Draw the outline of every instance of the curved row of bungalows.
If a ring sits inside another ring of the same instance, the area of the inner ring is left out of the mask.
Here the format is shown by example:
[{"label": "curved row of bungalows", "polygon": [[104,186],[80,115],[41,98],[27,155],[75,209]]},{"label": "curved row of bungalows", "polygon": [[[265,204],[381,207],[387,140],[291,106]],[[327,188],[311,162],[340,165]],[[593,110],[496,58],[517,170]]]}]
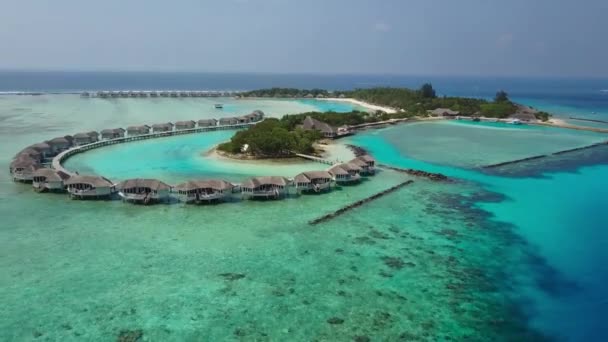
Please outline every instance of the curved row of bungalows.
[{"label": "curved row of bungalows", "polygon": [[220,202],[229,197],[236,187],[232,183],[222,180],[192,180],[176,185],[173,190],[177,195],[179,200],[186,203]]},{"label": "curved row of bungalows", "polygon": [[13,181],[28,182],[33,181],[33,176],[36,170],[43,168],[39,161],[30,157],[26,155],[21,155],[12,161],[9,166],[9,170],[12,176]]},{"label": "curved row of bungalows", "polygon": [[150,133],[151,127],[147,125],[141,125],[137,126],[131,126],[127,127],[127,132],[128,136],[136,136],[148,134]]},{"label": "curved row of bungalows", "polygon": [[122,128],[116,128],[112,129],[105,129],[100,132],[101,134],[101,138],[105,140],[115,139],[120,138],[124,138],[125,136],[125,130]]},{"label": "curved row of bungalows", "polygon": [[294,184],[298,192],[310,192],[317,193],[329,191],[331,188],[332,181],[334,180],[334,176],[330,172],[326,171],[309,171],[298,174],[294,179]]},{"label": "curved row of bungalows", "polygon": [[119,183],[116,187],[119,195],[124,201],[147,204],[154,202],[168,201],[170,197],[171,186],[161,181],[153,179],[130,179]]},{"label": "curved row of bungalows", "polygon": [[106,178],[98,176],[75,175],[64,181],[66,189],[72,199],[87,199],[110,198],[115,191],[115,188],[112,182]]},{"label": "curved row of bungalows", "polygon": [[361,180],[360,174],[362,170],[358,165],[351,163],[343,163],[332,166],[328,171],[330,173],[334,176],[335,182],[338,184],[350,184],[358,182]]},{"label": "curved row of bungalows", "polygon": [[70,178],[69,174],[49,168],[41,168],[34,171],[32,178],[32,185],[35,190],[39,192],[50,191],[54,192],[59,191],[65,191],[65,182]]},{"label": "curved row of bungalows", "polygon": [[92,143],[99,141],[99,133],[95,131],[89,131],[91,132],[86,132],[78,133],[73,136],[73,145],[78,146],[84,145]]},{"label": "curved row of bungalows", "polygon": [[244,198],[253,199],[277,199],[284,196],[287,192],[287,188],[290,183],[287,178],[279,176],[267,176],[263,177],[255,177],[248,179],[241,184],[241,193]]}]

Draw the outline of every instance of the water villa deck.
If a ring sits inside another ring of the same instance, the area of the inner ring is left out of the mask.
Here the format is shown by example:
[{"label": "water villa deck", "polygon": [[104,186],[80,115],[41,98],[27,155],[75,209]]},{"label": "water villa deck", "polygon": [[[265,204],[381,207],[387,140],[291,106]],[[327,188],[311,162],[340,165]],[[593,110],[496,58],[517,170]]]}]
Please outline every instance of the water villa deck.
[{"label": "water villa deck", "polygon": [[255,177],[248,179],[241,184],[241,191],[243,198],[250,199],[278,199],[285,196],[287,193],[287,187],[291,184],[287,178],[279,176],[267,176],[265,177]]},{"label": "water villa deck", "polygon": [[141,91],[136,90],[126,91],[104,90],[105,91],[89,92],[84,92],[80,93],[82,97],[91,98],[100,98],[104,99],[113,98],[155,98],[162,97],[185,98],[205,98],[228,97],[238,96],[241,92],[237,91],[200,91],[192,90],[170,91],[149,90]]},{"label": "water villa deck", "polygon": [[74,199],[89,199],[110,198],[115,191],[113,183],[109,180],[103,177],[96,176],[74,175],[70,175],[70,178],[65,181],[64,183],[71,198]]},{"label": "water villa deck", "polygon": [[223,201],[229,197],[235,188],[235,185],[227,181],[221,180],[193,180],[176,185],[173,190],[177,195],[178,199],[182,202],[189,203],[207,203]]},{"label": "water villa deck", "polygon": [[147,204],[155,202],[168,201],[170,197],[171,186],[161,181],[153,179],[130,179],[121,182],[115,186],[120,197],[125,201],[137,203]]},{"label": "water villa deck", "polygon": [[60,191],[60,192],[65,190],[65,186],[64,182],[70,178],[71,176],[61,171],[57,171],[49,168],[42,168],[35,171],[32,176],[32,185],[35,190],[39,192],[48,191]]},{"label": "water villa deck", "polygon": [[323,192],[330,191],[332,182],[333,182],[334,178],[329,172],[325,171],[311,171],[305,172],[299,174],[294,177],[294,184],[296,189],[299,193],[306,192],[318,193]]}]

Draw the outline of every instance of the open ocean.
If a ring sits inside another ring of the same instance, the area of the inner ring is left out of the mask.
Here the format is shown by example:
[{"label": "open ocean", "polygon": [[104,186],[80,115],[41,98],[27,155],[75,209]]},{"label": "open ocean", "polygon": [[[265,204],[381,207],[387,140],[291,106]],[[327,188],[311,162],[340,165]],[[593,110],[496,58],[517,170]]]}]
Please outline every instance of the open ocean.
[{"label": "open ocean", "polygon": [[[142,332],[144,340],[181,341],[185,340],[334,341],[460,340],[487,341],[604,341],[608,340],[608,210],[608,146],[488,171],[479,166],[559,151],[608,140],[608,135],[555,128],[478,123],[445,122],[408,124],[363,132],[343,141],[367,148],[381,163],[443,173],[456,180],[450,183],[434,183],[416,178],[412,185],[313,228],[307,221],[412,177],[386,170],[357,186],[344,187],[324,196],[305,196],[273,202],[237,202],[214,206],[161,205],[153,207],[127,205],[117,201],[70,201],[65,195],[35,194],[28,185],[13,183],[7,171],[0,175],[0,341],[52,341],[115,340],[121,331]],[[459,78],[383,76],[150,73],[0,72],[0,143],[0,168],[7,170],[12,156],[25,146],[60,135],[133,124],[232,115],[260,108],[272,116],[311,110],[349,111],[349,105],[311,100],[306,101],[222,99],[224,112],[215,111],[209,99],[86,99],[67,93],[88,90],[243,90],[275,86],[286,87],[341,89],[381,86],[417,86],[430,80],[440,94],[490,98],[499,88],[507,91],[514,100],[550,111],[568,119],[569,115],[608,121],[608,80]],[[231,136],[225,131],[130,143],[98,149],[71,158],[65,166],[86,173],[102,174],[115,181],[134,176],[159,178],[171,184],[195,177],[223,177],[236,181],[252,175],[279,174],[290,177],[301,171],[324,167],[306,162],[283,165],[237,163],[209,158],[203,152]],[[43,92],[40,96],[13,95],[9,92]],[[335,158],[349,158],[348,151],[340,150]]]}]

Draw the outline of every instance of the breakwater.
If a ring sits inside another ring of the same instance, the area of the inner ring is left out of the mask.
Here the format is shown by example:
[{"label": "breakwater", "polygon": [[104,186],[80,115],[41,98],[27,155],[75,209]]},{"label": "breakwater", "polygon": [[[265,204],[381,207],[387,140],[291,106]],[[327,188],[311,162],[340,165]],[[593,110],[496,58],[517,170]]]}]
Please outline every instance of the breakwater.
[{"label": "breakwater", "polygon": [[382,168],[389,169],[398,172],[403,173],[414,176],[427,178],[433,181],[446,181],[450,179],[446,176],[439,173],[433,173],[425,171],[413,169],[407,169],[399,168],[383,164],[377,165]]},{"label": "breakwater", "polygon": [[603,145],[608,145],[608,141],[604,141],[604,142],[597,143],[586,146],[561,151],[553,153],[553,155],[558,155],[567,153],[577,151],[588,149]]},{"label": "breakwater", "polygon": [[568,118],[572,120],[585,121],[590,122],[603,123],[608,124],[608,121],[593,119],[582,118],[574,117],[570,117]]},{"label": "breakwater", "polygon": [[536,155],[538,156],[534,156],[520,159],[503,162],[482,166],[482,168],[487,169],[495,168],[508,165],[515,164],[528,161],[533,160],[539,159],[547,157],[547,155]]},{"label": "breakwater", "polygon": [[310,225],[316,225],[328,221],[337,217],[347,212],[363,205],[379,198],[402,188],[413,183],[413,180],[408,180],[397,185],[377,193],[361,200],[354,202],[335,211],[317,218],[310,221],[309,222]]}]

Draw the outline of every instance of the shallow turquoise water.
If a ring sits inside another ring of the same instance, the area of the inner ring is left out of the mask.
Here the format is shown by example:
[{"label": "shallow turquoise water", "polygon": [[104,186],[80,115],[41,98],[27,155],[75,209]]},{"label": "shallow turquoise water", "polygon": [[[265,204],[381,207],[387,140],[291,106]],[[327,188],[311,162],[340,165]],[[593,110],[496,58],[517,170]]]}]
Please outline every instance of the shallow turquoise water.
[{"label": "shallow turquoise water", "polygon": [[[0,340],[114,340],[122,330],[142,330],[145,340],[313,340],[350,341],[356,336],[368,336],[373,340],[536,340],[541,332],[575,340],[595,340],[607,334],[601,320],[606,314],[605,228],[606,165],[576,168],[577,173],[553,173],[540,178],[516,178],[482,174],[470,166],[503,158],[593,142],[598,136],[561,131],[551,132],[438,124],[422,131],[419,126],[405,125],[361,134],[344,141],[367,147],[382,163],[446,173],[458,181],[446,184],[415,179],[414,184],[314,228],[307,221],[410,178],[394,172],[384,172],[361,185],[343,188],[323,196],[306,196],[273,202],[235,202],[214,206],[160,205],[152,207],[126,205],[118,201],[70,201],[65,195],[35,194],[29,186],[11,183],[6,173],[0,173],[0,214],[3,218],[0,235]],[[203,157],[200,152],[229,136],[228,131],[120,145],[89,152],[71,159],[67,166],[120,179],[135,176],[160,177],[172,182],[198,175],[221,175],[236,179],[247,174],[290,173],[310,164],[285,166],[242,166]],[[14,151],[41,138],[40,133],[53,136],[109,123],[120,125],[141,120],[139,109],[114,108],[86,114],[86,123],[65,108],[78,108],[80,99],[49,98],[24,98],[1,103],[0,163],[5,169]],[[509,151],[510,136],[537,143]],[[160,121],[175,117],[156,108],[150,115]],[[451,138],[469,148],[455,155]],[[24,120],[24,113],[46,120]]]}]

